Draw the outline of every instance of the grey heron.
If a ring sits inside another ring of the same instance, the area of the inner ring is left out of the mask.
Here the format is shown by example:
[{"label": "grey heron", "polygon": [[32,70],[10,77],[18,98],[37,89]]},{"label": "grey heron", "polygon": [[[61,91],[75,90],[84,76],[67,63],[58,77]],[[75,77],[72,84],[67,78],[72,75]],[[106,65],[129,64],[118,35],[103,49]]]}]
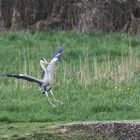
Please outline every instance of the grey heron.
[{"label": "grey heron", "polygon": [[37,83],[40,87],[41,92],[47,96],[48,100],[51,105],[56,106],[54,103],[53,104],[49,98],[48,92],[49,93],[50,93],[54,101],[55,102],[59,102],[57,103],[64,104],[60,101],[58,99],[57,101],[51,89],[52,87],[52,77],[54,66],[56,62],[60,56],[63,51],[64,47],[63,45],[62,47],[58,48],[53,54],[49,63],[45,58],[41,58],[40,63],[40,64],[42,71],[42,78],[38,79],[40,78],[33,77],[29,75],[21,73],[11,74],[0,74],[1,77],[13,77],[19,79],[28,80],[26,81]]}]

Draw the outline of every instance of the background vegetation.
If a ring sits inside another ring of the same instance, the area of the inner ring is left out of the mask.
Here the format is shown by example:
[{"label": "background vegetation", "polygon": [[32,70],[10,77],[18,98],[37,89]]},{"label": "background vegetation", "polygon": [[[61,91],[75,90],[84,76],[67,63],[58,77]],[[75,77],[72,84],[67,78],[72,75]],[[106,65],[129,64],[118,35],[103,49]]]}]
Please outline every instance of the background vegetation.
[{"label": "background vegetation", "polygon": [[140,34],[140,0],[0,0],[0,30],[4,28],[8,28],[17,29],[25,28],[38,30],[42,30],[45,28],[56,28],[68,30],[81,31],[88,31],[107,32],[118,31],[127,32],[135,34]]},{"label": "background vegetation", "polygon": [[10,78],[0,78],[0,121],[5,122],[66,122],[88,120],[109,120],[132,119],[139,119],[140,115],[140,104],[139,100],[140,96],[139,80],[140,70],[140,36],[131,36],[127,34],[112,33],[108,34],[94,33],[78,33],[67,31],[63,31],[45,30],[47,31],[33,33],[26,31],[16,31],[0,32],[0,73],[16,73],[21,72],[40,77],[40,70],[39,61],[41,57],[50,58],[53,51],[63,43],[67,46],[59,61],[56,65],[55,77],[53,91],[57,98],[63,101],[64,105],[58,105],[54,109],[48,102],[46,97],[40,93],[37,85],[28,82]]}]

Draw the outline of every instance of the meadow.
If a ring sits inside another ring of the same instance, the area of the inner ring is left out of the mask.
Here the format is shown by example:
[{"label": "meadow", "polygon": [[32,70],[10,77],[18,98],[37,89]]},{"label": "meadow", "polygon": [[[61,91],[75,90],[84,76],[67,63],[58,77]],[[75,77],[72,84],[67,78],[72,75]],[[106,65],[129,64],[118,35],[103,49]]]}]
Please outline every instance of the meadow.
[{"label": "meadow", "polygon": [[40,77],[41,73],[39,64],[40,58],[44,57],[49,60],[54,50],[62,44],[67,45],[62,55],[56,65],[54,80],[53,91],[57,99],[61,100],[65,104],[54,107],[49,104],[46,96],[40,93],[38,85],[24,81],[12,78],[0,77],[0,122],[61,122],[84,121],[105,120],[140,119],[140,41],[140,37],[135,35],[130,35],[122,33],[77,33],[70,31],[61,31],[47,30],[43,32],[15,31],[6,31],[0,33],[0,74],[11,73],[20,73],[18,72],[26,73],[33,76]]}]

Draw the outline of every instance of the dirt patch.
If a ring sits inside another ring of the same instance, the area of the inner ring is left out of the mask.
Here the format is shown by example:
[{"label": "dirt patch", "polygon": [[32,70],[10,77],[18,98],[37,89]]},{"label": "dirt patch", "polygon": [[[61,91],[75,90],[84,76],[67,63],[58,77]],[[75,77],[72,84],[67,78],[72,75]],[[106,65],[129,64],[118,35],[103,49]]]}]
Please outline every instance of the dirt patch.
[{"label": "dirt patch", "polygon": [[101,138],[106,137],[110,138],[113,137],[119,139],[134,139],[139,140],[140,138],[140,120],[135,120],[137,121],[104,121],[86,122],[82,122],[72,123],[59,125],[56,127],[63,130],[64,129],[68,131],[83,131],[88,134],[91,134],[96,135],[94,134],[100,135]]}]

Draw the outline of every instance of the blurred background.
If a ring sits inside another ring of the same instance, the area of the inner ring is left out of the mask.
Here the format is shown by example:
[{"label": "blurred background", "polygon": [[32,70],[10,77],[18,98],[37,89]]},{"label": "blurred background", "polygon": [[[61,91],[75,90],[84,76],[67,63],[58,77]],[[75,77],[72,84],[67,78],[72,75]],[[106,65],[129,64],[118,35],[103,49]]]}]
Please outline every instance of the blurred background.
[{"label": "blurred background", "polygon": [[49,27],[63,29],[67,30],[84,31],[114,32],[115,31],[127,32],[136,34],[140,33],[140,0],[0,0],[0,29],[7,28],[15,28],[17,29],[22,28],[26,28],[34,30],[42,30]]}]

